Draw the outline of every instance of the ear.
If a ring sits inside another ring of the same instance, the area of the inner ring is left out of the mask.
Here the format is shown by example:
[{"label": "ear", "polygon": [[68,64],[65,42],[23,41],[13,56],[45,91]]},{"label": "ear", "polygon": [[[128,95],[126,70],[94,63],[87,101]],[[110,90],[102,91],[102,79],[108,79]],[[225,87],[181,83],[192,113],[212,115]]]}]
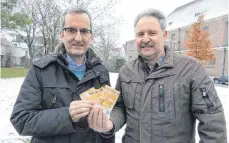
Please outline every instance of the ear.
[{"label": "ear", "polygon": [[60,32],[60,40],[63,41],[64,36],[64,32]]},{"label": "ear", "polygon": [[166,40],[168,36],[168,32],[165,30],[163,34],[165,40]]},{"label": "ear", "polygon": [[92,44],[94,35],[95,34],[91,33],[90,40],[90,44]]}]

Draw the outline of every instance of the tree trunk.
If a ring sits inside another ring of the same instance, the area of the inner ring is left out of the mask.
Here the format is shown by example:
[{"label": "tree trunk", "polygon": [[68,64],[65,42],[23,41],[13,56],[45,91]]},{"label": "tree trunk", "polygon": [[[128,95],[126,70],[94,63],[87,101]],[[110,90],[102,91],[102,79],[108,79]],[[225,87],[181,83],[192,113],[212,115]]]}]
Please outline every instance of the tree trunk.
[{"label": "tree trunk", "polygon": [[33,49],[32,45],[29,45],[28,49],[29,47],[29,55],[30,57],[29,62],[29,66],[31,66],[33,61]]}]

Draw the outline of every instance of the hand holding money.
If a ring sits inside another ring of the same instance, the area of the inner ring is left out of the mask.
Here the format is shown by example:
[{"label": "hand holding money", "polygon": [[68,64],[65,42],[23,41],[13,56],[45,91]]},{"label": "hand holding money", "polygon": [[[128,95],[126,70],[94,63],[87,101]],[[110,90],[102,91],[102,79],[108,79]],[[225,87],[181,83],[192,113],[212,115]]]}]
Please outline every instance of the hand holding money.
[{"label": "hand holding money", "polygon": [[93,107],[95,103],[94,101],[84,100],[76,100],[78,101],[73,101],[70,103],[69,112],[71,118],[73,122],[78,122],[80,118],[84,117],[88,115],[90,111]]},{"label": "hand holding money", "polygon": [[88,117],[88,121],[89,127],[95,131],[102,133],[110,131],[113,127],[113,123],[109,120],[108,119],[107,115],[104,112],[102,107],[98,106],[94,106],[94,107],[90,112]]},{"label": "hand holding money", "polygon": [[98,89],[92,88],[84,92],[85,93],[80,94],[81,99],[84,100],[89,100],[94,101],[96,105],[98,105],[103,108],[103,111],[106,115],[108,119],[110,118],[110,114],[119,96],[120,92],[114,89],[109,86],[105,85],[105,86]]},{"label": "hand holding money", "polygon": [[113,128],[113,124],[111,120],[109,120],[110,116],[110,114],[119,96],[120,92],[114,89],[109,86],[105,85],[105,86],[98,89],[92,88],[88,90],[81,94],[80,95],[81,99],[83,100],[87,100],[94,101],[95,105],[94,106],[90,111],[89,115],[88,116],[88,123],[90,128],[98,132],[104,133],[109,131]]}]

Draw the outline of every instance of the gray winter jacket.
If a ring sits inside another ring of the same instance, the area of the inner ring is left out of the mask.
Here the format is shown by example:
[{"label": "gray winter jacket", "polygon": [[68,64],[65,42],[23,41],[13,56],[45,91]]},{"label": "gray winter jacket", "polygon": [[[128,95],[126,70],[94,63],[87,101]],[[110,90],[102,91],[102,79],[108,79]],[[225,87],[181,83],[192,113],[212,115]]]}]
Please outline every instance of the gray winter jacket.
[{"label": "gray winter jacket", "polygon": [[102,64],[100,60],[91,49],[87,52],[86,71],[84,78],[79,81],[75,75],[67,69],[67,62],[65,58],[64,44],[59,44],[57,48],[58,53],[44,57],[33,63],[22,85],[10,119],[13,125],[19,134],[22,135],[32,136],[32,143],[109,143],[114,142],[114,136],[108,139],[104,138],[98,133],[88,127],[87,118],[82,118],[79,122],[73,123],[69,114],[69,105],[74,100],[80,100],[79,94],[92,87],[97,88],[104,84],[109,84],[109,73]]},{"label": "gray winter jacket", "polygon": [[206,73],[204,68],[194,59],[190,57],[180,55],[176,55],[165,46],[166,55],[164,60],[155,71],[150,71],[146,64],[144,62],[141,57],[133,61],[128,63],[121,68],[118,79],[116,88],[121,91],[120,97],[111,115],[111,119],[113,122],[115,127],[115,131],[119,130],[126,122],[125,134],[123,138],[123,143],[195,143],[195,127],[196,119],[199,120],[198,131],[200,138],[200,143],[227,143],[226,124],[222,106],[213,84]]}]

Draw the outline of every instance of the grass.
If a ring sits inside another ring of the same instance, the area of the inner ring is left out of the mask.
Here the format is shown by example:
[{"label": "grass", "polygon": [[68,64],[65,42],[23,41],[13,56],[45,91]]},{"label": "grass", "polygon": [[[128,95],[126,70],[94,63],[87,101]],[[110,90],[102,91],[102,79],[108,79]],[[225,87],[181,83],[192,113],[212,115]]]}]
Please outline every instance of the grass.
[{"label": "grass", "polygon": [[1,78],[10,78],[21,77],[25,77],[25,76],[28,71],[28,69],[26,68],[1,68]]}]

